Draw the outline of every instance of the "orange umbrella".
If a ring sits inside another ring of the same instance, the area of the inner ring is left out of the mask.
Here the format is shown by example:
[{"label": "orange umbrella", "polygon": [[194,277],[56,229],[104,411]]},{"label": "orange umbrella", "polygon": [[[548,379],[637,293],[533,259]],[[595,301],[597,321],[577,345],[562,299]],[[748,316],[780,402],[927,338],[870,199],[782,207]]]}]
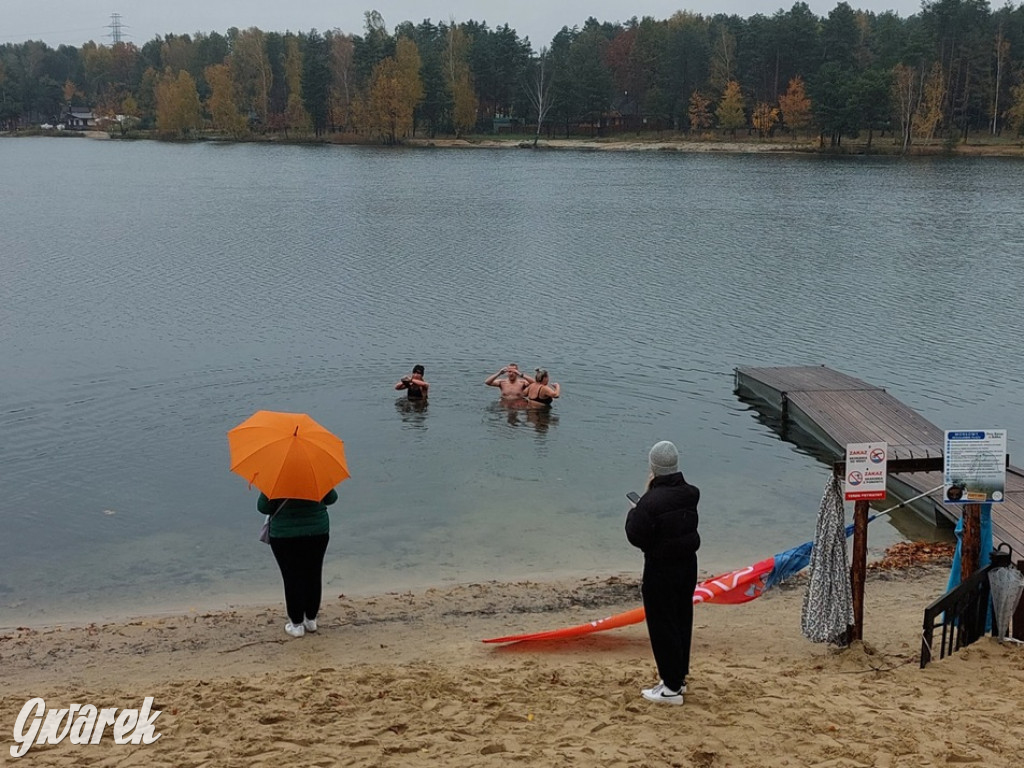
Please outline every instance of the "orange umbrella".
[{"label": "orange umbrella", "polygon": [[259,411],[227,433],[231,457],[231,470],[259,489],[269,498],[289,498],[319,500],[331,489],[349,476],[342,441],[306,414],[268,411]]}]

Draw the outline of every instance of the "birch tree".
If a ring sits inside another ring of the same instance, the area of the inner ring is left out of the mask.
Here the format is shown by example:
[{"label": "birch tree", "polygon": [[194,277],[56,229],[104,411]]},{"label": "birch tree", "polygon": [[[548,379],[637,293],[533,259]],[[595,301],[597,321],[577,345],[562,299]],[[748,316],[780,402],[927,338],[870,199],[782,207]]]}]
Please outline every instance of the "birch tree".
[{"label": "birch tree", "polygon": [[473,79],[468,62],[470,41],[464,30],[452,21],[447,30],[445,49],[443,55],[443,67],[447,89],[452,100],[452,122],[457,137],[471,130],[476,126],[478,102],[473,85]]},{"label": "birch tree", "polygon": [[900,138],[903,153],[907,152],[912,140],[914,115],[917,111],[920,100],[920,77],[914,68],[898,63],[893,69],[893,86],[892,99],[897,120],[900,127]]},{"label": "birch tree", "polygon": [[551,57],[548,47],[542,47],[535,63],[534,77],[526,89],[527,95],[537,115],[536,129],[533,146],[536,147],[541,133],[543,124],[552,103],[551,96],[551,82],[552,78],[549,69],[551,65]]}]

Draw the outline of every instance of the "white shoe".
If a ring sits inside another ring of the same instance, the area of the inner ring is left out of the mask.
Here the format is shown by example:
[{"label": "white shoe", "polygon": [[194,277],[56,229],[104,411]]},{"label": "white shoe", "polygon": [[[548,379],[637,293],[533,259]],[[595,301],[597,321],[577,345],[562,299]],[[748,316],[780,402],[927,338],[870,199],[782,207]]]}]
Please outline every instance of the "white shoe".
[{"label": "white shoe", "polygon": [[667,688],[663,683],[662,682],[650,689],[643,689],[641,692],[643,697],[648,700],[654,702],[676,705],[682,705],[684,702],[683,690],[673,691]]},{"label": "white shoe", "polygon": [[293,624],[289,621],[285,626],[286,633],[291,636],[296,638],[303,637],[305,633],[304,625],[301,624],[297,625]]},{"label": "white shoe", "polygon": [[318,628],[317,622],[315,618],[314,619],[304,618],[303,622],[303,626],[306,631],[312,633],[317,632]]},{"label": "white shoe", "polygon": [[[687,692],[687,685],[684,679],[684,681],[679,692],[685,695]],[[664,686],[663,680],[659,679],[658,683],[656,687],[660,686]]]}]

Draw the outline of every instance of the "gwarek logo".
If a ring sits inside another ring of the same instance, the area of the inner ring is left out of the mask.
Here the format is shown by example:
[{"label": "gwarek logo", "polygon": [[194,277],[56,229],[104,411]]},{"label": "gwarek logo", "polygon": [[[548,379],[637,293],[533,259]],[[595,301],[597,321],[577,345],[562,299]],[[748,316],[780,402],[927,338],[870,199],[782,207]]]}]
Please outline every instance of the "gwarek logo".
[{"label": "gwarek logo", "polygon": [[47,709],[43,698],[38,697],[29,700],[23,707],[14,725],[13,736],[17,745],[10,747],[11,757],[21,757],[35,744],[59,744],[66,736],[73,745],[98,744],[103,736],[105,727],[111,725],[115,744],[151,744],[162,736],[154,731],[154,724],[161,711],[152,711],[153,697],[145,697],[141,709],[125,708],[118,713],[117,707],[99,709],[91,704],[72,704],[66,709]]}]

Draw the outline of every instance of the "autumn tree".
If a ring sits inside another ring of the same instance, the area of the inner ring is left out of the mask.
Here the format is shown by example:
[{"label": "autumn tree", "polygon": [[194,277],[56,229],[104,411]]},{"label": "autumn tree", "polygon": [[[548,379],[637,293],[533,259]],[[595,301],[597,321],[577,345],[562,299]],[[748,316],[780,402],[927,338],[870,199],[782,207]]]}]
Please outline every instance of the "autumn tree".
[{"label": "autumn tree", "polygon": [[463,73],[449,86],[452,100],[452,122],[457,138],[475,127],[477,119],[478,101],[469,73]]},{"label": "autumn tree", "polygon": [[240,138],[248,132],[247,118],[239,110],[235,94],[235,83],[229,64],[215,64],[204,69],[204,77],[210,89],[210,95],[206,101],[206,108],[211,118],[213,128],[226,133],[236,139]]},{"label": "autumn tree", "polygon": [[696,133],[706,130],[711,127],[712,123],[711,102],[701,91],[695,90],[690,96],[688,110],[688,118],[690,131]]},{"label": "autumn tree", "polygon": [[387,144],[395,144],[412,134],[415,108],[422,97],[422,84],[419,78],[419,55],[415,45],[410,39],[402,38],[396,46],[396,56],[383,59],[373,69],[367,100],[362,111],[363,130]]},{"label": "autumn tree", "polygon": [[113,68],[113,56],[110,48],[90,41],[82,46],[81,53],[84,71],[84,81],[82,85],[82,95],[88,103],[93,103],[98,99],[99,95],[108,89],[114,81]]},{"label": "autumn tree", "polygon": [[779,120],[779,109],[770,104],[762,102],[756,105],[752,114],[752,124],[757,131],[760,138],[765,138],[771,135],[775,126]]},{"label": "autumn tree", "polygon": [[745,126],[746,122],[744,111],[743,97],[740,88],[739,83],[731,79],[727,84],[716,111],[719,127],[724,130],[729,132],[731,136],[735,137],[736,130]]},{"label": "autumn tree", "polygon": [[302,132],[307,132],[311,126],[311,118],[305,107],[302,96],[302,81],[303,55],[298,38],[290,34],[285,41],[285,81],[288,88],[285,119],[286,133],[289,128]]},{"label": "autumn tree", "polygon": [[329,119],[331,124],[344,130],[348,129],[352,122],[352,106],[355,95],[354,45],[352,37],[336,30],[327,36],[329,51],[329,65],[331,80],[329,95]]},{"label": "autumn tree", "polygon": [[232,39],[231,68],[235,81],[240,107],[247,118],[266,126],[270,110],[269,100],[273,81],[272,69],[266,49],[266,35],[260,30],[254,27],[243,31],[231,30],[228,37]]},{"label": "autumn tree", "polygon": [[124,99],[122,106],[122,112],[118,119],[120,132],[123,136],[128,133],[140,125],[141,121],[139,104],[134,97],[129,96]]},{"label": "autumn tree", "polygon": [[944,74],[940,63],[935,61],[928,75],[923,82],[920,101],[912,119],[914,133],[926,141],[932,140],[943,118],[943,110],[946,99],[946,83]]},{"label": "autumn tree", "polygon": [[779,97],[779,106],[781,114],[781,120],[785,127],[791,131],[798,132],[809,127],[811,123],[811,103],[806,94],[804,83],[802,77],[796,76],[790,80],[786,93]]},{"label": "autumn tree", "polygon": [[186,137],[200,129],[202,122],[200,102],[195,80],[187,71],[181,70],[176,77],[168,69],[156,87],[156,124],[159,131]]},{"label": "autumn tree", "polygon": [[442,61],[446,85],[452,104],[452,123],[457,137],[473,129],[476,125],[478,104],[468,61],[470,41],[463,29],[452,22],[448,27]]},{"label": "autumn tree", "polygon": [[423,100],[424,92],[420,71],[421,67],[421,60],[417,46],[414,41],[406,37],[400,37],[396,42],[395,60],[397,64],[401,99],[409,114],[405,128],[405,136],[415,135],[415,111],[417,107]]}]

